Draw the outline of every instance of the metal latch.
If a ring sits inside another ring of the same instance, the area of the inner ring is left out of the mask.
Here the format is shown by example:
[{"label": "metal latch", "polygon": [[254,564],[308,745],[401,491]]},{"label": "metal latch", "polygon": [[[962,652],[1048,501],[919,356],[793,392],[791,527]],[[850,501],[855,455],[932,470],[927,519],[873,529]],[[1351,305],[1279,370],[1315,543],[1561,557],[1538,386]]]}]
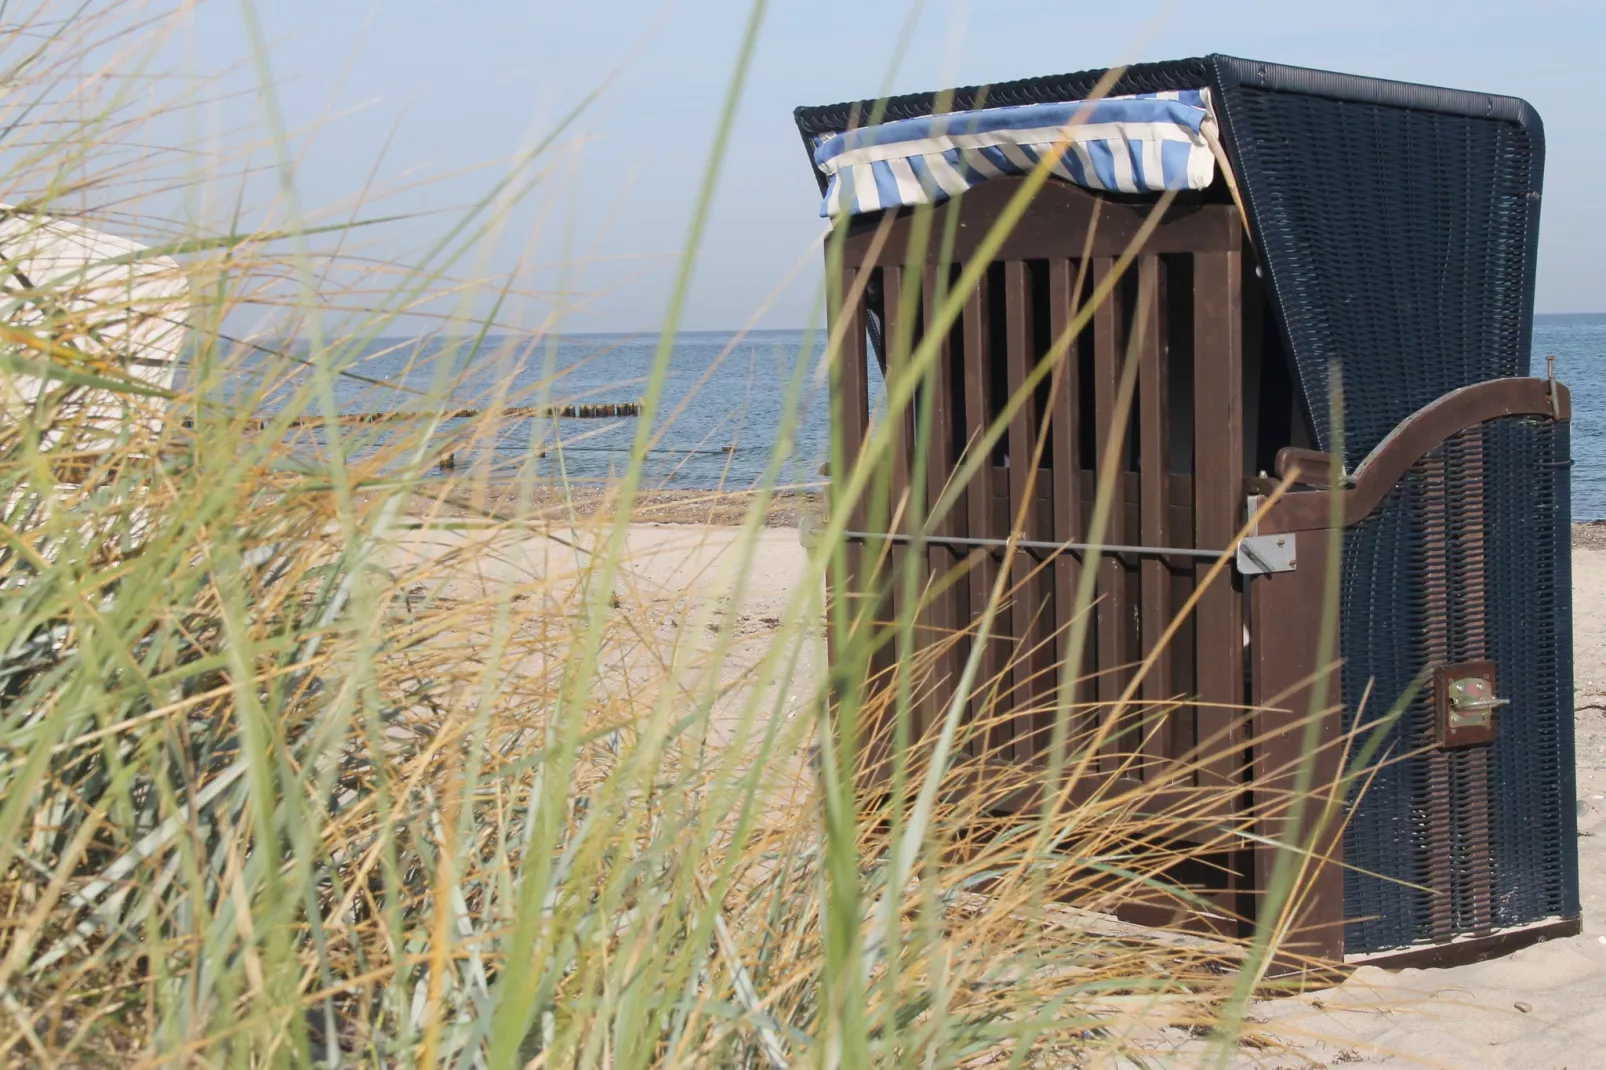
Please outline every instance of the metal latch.
[{"label": "metal latch", "polygon": [[1491,719],[1493,710],[1511,704],[1509,699],[1496,697],[1491,693],[1492,683],[1479,675],[1450,680],[1449,685],[1449,724],[1452,729],[1477,725],[1487,725]]},{"label": "metal latch", "polygon": [[1496,696],[1495,665],[1487,660],[1439,667],[1437,672],[1436,697],[1439,742],[1444,746],[1452,747],[1493,741],[1498,730],[1495,711],[1510,704],[1510,700]]},{"label": "metal latch", "polygon": [[1295,536],[1292,532],[1281,534],[1257,535],[1247,536],[1238,541],[1236,560],[1238,571],[1245,575],[1257,575],[1293,571],[1296,567]]}]

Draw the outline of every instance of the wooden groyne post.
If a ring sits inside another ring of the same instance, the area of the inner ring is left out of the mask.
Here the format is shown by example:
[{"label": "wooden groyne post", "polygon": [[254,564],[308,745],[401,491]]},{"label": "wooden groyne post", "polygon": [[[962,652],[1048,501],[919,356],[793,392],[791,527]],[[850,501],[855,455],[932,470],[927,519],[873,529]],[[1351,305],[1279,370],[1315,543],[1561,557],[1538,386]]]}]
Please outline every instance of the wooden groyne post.
[{"label": "wooden groyne post", "polygon": [[[640,417],[642,406],[640,401],[576,404],[554,406],[515,406],[502,409],[462,408],[437,412],[413,410],[339,414],[336,422],[343,426],[356,426],[435,418],[446,420],[470,419],[488,415],[500,419],[552,418],[569,419],[596,419]],[[289,421],[286,428],[315,427],[325,422],[322,416],[302,416]],[[264,430],[272,421],[265,419],[255,419],[248,424],[250,430]],[[184,420],[184,427],[193,427],[193,420]]]}]

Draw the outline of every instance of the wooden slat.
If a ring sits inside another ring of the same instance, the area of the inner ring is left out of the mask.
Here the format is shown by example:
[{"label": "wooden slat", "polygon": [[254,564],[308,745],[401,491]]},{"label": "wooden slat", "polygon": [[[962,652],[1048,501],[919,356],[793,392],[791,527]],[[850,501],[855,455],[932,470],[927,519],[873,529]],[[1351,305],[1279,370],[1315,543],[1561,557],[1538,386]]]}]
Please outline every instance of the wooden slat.
[{"label": "wooden slat", "polygon": [[[989,422],[989,399],[987,363],[990,358],[987,329],[987,280],[984,276],[974,291],[967,295],[962,314],[966,435],[967,449],[976,451]],[[984,458],[965,492],[967,534],[974,539],[993,536],[992,512],[993,506],[992,465],[989,458]],[[979,620],[989,597],[996,570],[993,556],[984,550],[971,551],[968,578],[970,614],[974,621]],[[972,718],[986,715],[990,683],[997,671],[999,643],[991,642],[983,652],[975,690],[970,703]],[[970,750],[986,749],[993,745],[990,731],[970,738]]]},{"label": "wooden slat", "polygon": [[[840,374],[843,453],[850,467],[862,451],[868,426],[868,363],[867,340],[868,320],[863,298],[852,307],[843,309],[841,315],[850,318],[850,325],[844,333],[840,351],[841,369]],[[855,609],[863,593],[865,548],[862,543],[849,542],[846,549],[850,578],[849,594]],[[868,522],[867,502],[862,495],[850,505],[850,525],[851,530],[864,530]],[[851,293],[857,281],[858,270],[845,270],[844,288]],[[833,478],[846,482],[851,472],[832,473]]]},{"label": "wooden slat", "polygon": [[[905,671],[896,640],[899,595],[903,581],[903,566],[908,553],[903,543],[889,542],[869,548],[878,566],[873,572],[881,594],[877,605],[878,641],[873,664],[874,676],[889,692],[883,696],[889,717],[894,713],[899,674]],[[887,384],[896,383],[907,365],[913,316],[906,316],[901,304],[904,269],[897,265],[883,266],[883,338]],[[909,430],[910,419],[907,411],[899,416],[887,460],[886,499],[880,503],[888,532],[908,533],[908,477],[911,449]],[[889,411],[883,418],[893,419]]]},{"label": "wooden slat", "polygon": [[[1160,788],[1125,775],[1080,778],[1068,791],[1065,798],[1072,807],[1095,799],[1101,809],[1132,802],[1141,812],[1166,815],[1164,826],[1167,836],[1196,845],[1223,846],[1240,841],[1228,827],[1236,811],[1211,811],[1202,806],[1199,788]],[[976,761],[944,778],[942,797],[973,804],[976,791],[990,785],[989,802],[992,813],[1035,812],[1041,803],[1042,778],[1021,778],[1017,763],[996,761],[988,763]],[[1019,786],[1007,793],[998,790],[996,781],[1006,778]],[[1135,894],[1138,889],[1129,887],[1126,894]]]},{"label": "wooden slat", "polygon": [[[1090,224],[1097,219],[1089,256],[1117,258],[1130,249],[1147,222],[1153,207],[1142,203],[1116,204],[1107,198],[1065,183],[1050,183],[1035,194],[1027,223],[1012,229],[994,256],[997,261],[1051,259],[1088,246]],[[1146,239],[1144,251],[1161,255],[1235,250],[1241,241],[1242,222],[1231,204],[1174,206]],[[990,180],[936,210],[932,233],[942,234],[949,221],[948,212],[958,212],[969,225],[957,226],[951,257],[959,261],[970,260],[990,229],[986,223],[993,221],[1019,191],[1021,180],[1009,176]],[[904,257],[915,222],[913,212],[894,221],[881,261]],[[866,221],[851,229],[846,254],[862,261],[874,241],[877,223]],[[924,262],[935,263],[947,252],[942,242],[929,241],[923,251]]]},{"label": "wooden slat", "polygon": [[[1274,844],[1287,837],[1302,848],[1309,845],[1316,860],[1306,866],[1306,886],[1296,891],[1298,910],[1283,950],[1290,968],[1299,970],[1302,955],[1342,962],[1345,912],[1343,897],[1342,807],[1330,815],[1324,812],[1327,797],[1342,772],[1343,740],[1338,710],[1324,715],[1316,755],[1304,754],[1305,725],[1311,703],[1310,683],[1319,666],[1319,632],[1328,562],[1327,532],[1294,533],[1299,567],[1293,571],[1254,577],[1250,585],[1256,747],[1253,773],[1259,808],[1255,823],[1262,843],[1255,851],[1256,887],[1268,888],[1279,850]],[[1301,829],[1287,828],[1287,812],[1298,770],[1305,761],[1312,761],[1314,791],[1307,804]],[[1326,706],[1337,705],[1338,675],[1327,676]]]},{"label": "wooden slat", "polygon": [[[922,633],[924,643],[943,644],[943,651],[935,661],[932,681],[920,706],[922,730],[928,730],[932,722],[941,715],[962,668],[957,645],[950,640],[961,625],[957,591],[949,577],[962,558],[949,547],[938,546],[927,549],[928,572],[939,591],[930,596]],[[957,464],[953,451],[953,428],[956,414],[950,375],[952,351],[946,334],[940,344],[934,373],[926,381],[925,396],[931,411],[926,476],[926,491],[928,510],[938,503]],[[929,330],[947,288],[936,267],[926,268],[922,282],[926,324]],[[950,511],[932,522],[933,534],[957,536],[954,511]]]},{"label": "wooden slat", "polygon": [[[862,298],[851,307],[839,307],[837,315],[847,322],[839,349],[837,413],[844,456],[847,462],[845,470],[832,472],[832,480],[844,484],[848,481],[854,460],[860,456],[867,433],[869,414],[868,389],[867,312]],[[870,583],[867,571],[874,550],[852,540],[844,545],[845,573],[841,589],[829,592],[833,598],[841,599],[850,627],[865,629],[874,624],[866,599]],[[861,496],[847,505],[850,530],[866,530],[869,511],[865,498]],[[841,301],[855,290],[862,269],[847,268],[843,272]],[[829,654],[833,664],[839,664],[844,652],[836,644],[840,637],[832,627]],[[875,735],[874,724],[862,724],[861,744]],[[878,752],[871,755],[872,765],[877,765],[885,752]],[[853,642],[862,642],[862,631]]]},{"label": "wooden slat", "polygon": [[[1118,289],[1094,310],[1095,483],[1106,462],[1106,454],[1113,449],[1117,455],[1118,472],[1125,476],[1126,414],[1116,412],[1124,339],[1121,334],[1120,298]],[[1120,693],[1123,681],[1120,667],[1128,663],[1123,635],[1127,603],[1126,567],[1114,558],[1101,558],[1098,586],[1097,631],[1097,718],[1106,717]],[[1103,541],[1120,545],[1130,542],[1125,522],[1126,513],[1119,483]],[[1102,748],[1099,769],[1107,771],[1114,766],[1120,740],[1111,730]],[[1102,287],[1114,271],[1114,258],[1096,258],[1093,271],[1095,288]],[[1089,724],[1089,731],[1097,729],[1097,722]]]},{"label": "wooden slat", "polygon": [[[1242,508],[1243,446],[1241,399],[1242,381],[1241,254],[1237,252],[1202,253],[1195,257],[1194,328],[1195,449],[1195,546],[1226,547],[1238,530]],[[1241,602],[1232,585],[1231,569],[1223,571],[1200,597],[1197,612],[1198,739],[1207,749],[1202,779],[1220,786],[1236,782],[1242,758],[1240,722],[1244,683]]]},{"label": "wooden slat", "polygon": [[[1430,664],[1443,665],[1450,661],[1450,578],[1447,554],[1447,488],[1443,454],[1433,454],[1423,462],[1423,586],[1425,605],[1423,652]],[[1432,892],[1429,907],[1430,935],[1436,940],[1448,940],[1454,935],[1453,910],[1454,872],[1452,842],[1459,815],[1454,813],[1449,765],[1451,759],[1442,748],[1434,748],[1426,756],[1429,790],[1427,813],[1428,885]],[[1431,744],[1430,738],[1412,742],[1412,747]]]},{"label": "wooden slat", "polygon": [[[1462,491],[1451,499],[1458,539],[1454,587],[1463,604],[1461,649],[1455,653],[1456,661],[1488,660],[1492,655],[1487,638],[1487,577],[1485,561],[1484,441],[1481,431],[1466,436],[1462,458]],[[1462,815],[1468,860],[1464,867],[1473,931],[1484,935],[1494,928],[1492,893],[1492,814],[1497,803],[1491,789],[1489,745],[1475,745],[1464,752],[1467,799]]]},{"label": "wooden slat", "polygon": [[[1138,314],[1141,326],[1139,361],[1139,400],[1141,507],[1141,538],[1144,545],[1159,546],[1175,545],[1168,526],[1170,465],[1169,446],[1169,385],[1162,332],[1160,262],[1157,256],[1143,256],[1138,265]],[[1160,657],[1143,679],[1141,692],[1145,707],[1140,740],[1143,765],[1152,767],[1167,751],[1166,727],[1159,711],[1172,694],[1169,657]],[[1141,621],[1143,652],[1146,658],[1158,645],[1171,616],[1170,568],[1158,558],[1149,558],[1141,564]]]},{"label": "wooden slat", "polygon": [[[1061,541],[1080,541],[1083,528],[1077,443],[1079,403],[1078,346],[1073,341],[1056,375],[1051,411],[1054,485],[1053,506],[1053,539]],[[1081,572],[1080,559],[1064,552],[1055,558],[1053,567],[1054,601],[1053,626],[1057,631],[1056,672],[1060,671],[1069,656],[1070,629]],[[1076,282],[1076,264],[1058,258],[1049,264],[1049,316],[1052,338],[1058,343],[1074,319],[1081,295],[1072,292]],[[1045,748],[1052,727],[1053,713],[1045,713],[1038,728]],[[1073,669],[1069,702],[1077,703],[1080,689],[1074,685],[1082,670],[1080,664]],[[1074,707],[1070,727],[1076,725]]]},{"label": "wooden slat", "polygon": [[[1007,709],[1028,711],[1036,693],[1032,681],[1035,606],[1032,597],[1036,585],[1028,578],[1036,562],[1028,552],[1018,549],[1011,561],[1009,601],[1010,605],[1011,665]],[[1035,531],[1036,508],[1032,500],[1032,458],[1035,441],[1035,408],[1028,397],[1011,418],[1008,430],[1009,523],[1020,523],[1024,538]],[[1004,279],[1007,390],[1010,403],[1018,402],[1030,362],[1030,314],[1025,263],[1014,261],[1005,264]],[[1011,716],[1008,729],[1009,749],[999,754],[1025,760],[1030,752],[1029,725],[1025,719]]]}]

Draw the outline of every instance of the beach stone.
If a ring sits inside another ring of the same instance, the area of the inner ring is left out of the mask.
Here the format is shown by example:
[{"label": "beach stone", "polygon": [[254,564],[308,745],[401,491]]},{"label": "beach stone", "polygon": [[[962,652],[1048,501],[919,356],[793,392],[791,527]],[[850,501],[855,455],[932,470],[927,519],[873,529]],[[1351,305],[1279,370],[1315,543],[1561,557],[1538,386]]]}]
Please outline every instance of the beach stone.
[{"label": "beach stone", "polygon": [[1525,1014],[1530,1013],[1533,1009],[1532,1004],[1525,1001],[1518,1000],[1514,1003],[1514,1007],[1520,1012]]},{"label": "beach stone", "polygon": [[1580,835],[1587,835],[1594,834],[1606,820],[1606,814],[1598,804],[1589,799],[1577,799],[1577,827]]}]

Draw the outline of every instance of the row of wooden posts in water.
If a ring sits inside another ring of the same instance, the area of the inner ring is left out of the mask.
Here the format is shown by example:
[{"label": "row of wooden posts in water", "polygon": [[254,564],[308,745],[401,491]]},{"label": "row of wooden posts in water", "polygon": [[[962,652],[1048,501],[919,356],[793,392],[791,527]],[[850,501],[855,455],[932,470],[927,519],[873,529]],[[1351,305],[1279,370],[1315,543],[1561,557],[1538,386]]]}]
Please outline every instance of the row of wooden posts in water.
[{"label": "row of wooden posts in water", "polygon": [[[339,414],[335,421],[341,425],[368,425],[431,418],[448,420],[476,418],[485,415],[512,419],[535,418],[594,419],[641,416],[642,406],[639,401],[549,406],[516,406],[499,409],[465,408],[441,411],[397,411]],[[326,423],[323,416],[305,416],[293,419],[286,424],[287,428],[315,427]],[[271,420],[259,419],[251,422],[252,430],[263,430],[271,424]]]}]

